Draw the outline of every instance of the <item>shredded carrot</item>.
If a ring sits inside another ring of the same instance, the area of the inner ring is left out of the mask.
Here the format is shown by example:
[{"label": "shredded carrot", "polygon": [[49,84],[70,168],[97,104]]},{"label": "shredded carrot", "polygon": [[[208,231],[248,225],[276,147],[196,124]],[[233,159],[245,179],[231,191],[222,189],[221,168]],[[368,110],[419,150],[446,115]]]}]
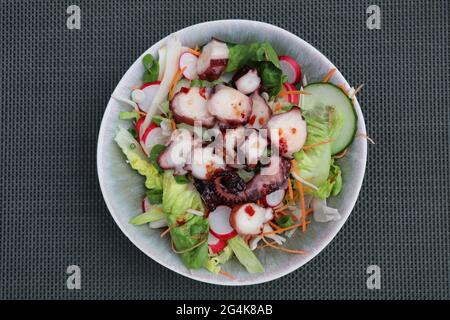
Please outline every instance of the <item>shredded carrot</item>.
[{"label": "shredded carrot", "polygon": [[282,91],[277,95],[281,97],[288,95],[310,95],[310,93],[303,91],[299,90],[285,91],[284,90]]},{"label": "shredded carrot", "polygon": [[[302,228],[302,232],[305,232],[306,230],[306,213],[305,204],[303,187],[301,183],[296,178],[296,184],[299,194],[300,201],[301,207],[301,214]],[[298,170],[297,169],[295,165],[295,161],[293,159],[292,162],[292,169],[297,176],[299,176]]]},{"label": "shredded carrot", "polygon": [[274,110],[274,112],[277,112],[281,110],[282,108],[281,103],[279,102],[275,105]]},{"label": "shredded carrot", "polygon": [[323,78],[323,83],[327,83],[331,78],[336,71],[336,68],[332,68],[324,79]]},{"label": "shredded carrot", "polygon": [[[294,224],[290,226],[285,228],[281,228],[273,231],[268,232],[264,232],[259,235],[263,236],[269,235],[282,233],[290,230],[301,227],[304,224],[302,223],[297,223],[299,224]],[[312,213],[312,209],[309,209],[306,211],[308,215],[311,211]],[[309,221],[305,221],[305,224],[309,224],[311,222]],[[293,217],[295,217],[294,215]]]},{"label": "shredded carrot", "polygon": [[189,47],[187,51],[191,53],[196,56],[200,56],[200,51],[195,50],[190,48]]},{"label": "shredded carrot", "polygon": [[[263,244],[258,246],[254,249],[260,249],[270,246],[267,244]],[[274,245],[278,244],[274,241],[272,242],[270,243]]]},{"label": "shredded carrot", "polygon": [[139,110],[136,110],[137,113],[142,116],[146,116],[146,113]]},{"label": "shredded carrot", "polygon": [[364,138],[370,142],[371,144],[375,144],[374,140],[367,136],[367,134],[361,133],[360,133],[356,136],[363,138]]},{"label": "shredded carrot", "polygon": [[160,235],[161,238],[165,236],[169,231],[170,233],[170,231],[172,227],[168,227],[167,229],[163,231]]},{"label": "shredded carrot", "polygon": [[324,141],[309,145],[303,147],[304,150],[308,150],[315,147],[326,144],[333,142],[336,139],[331,139]]},{"label": "shredded carrot", "polygon": [[351,97],[352,98],[354,98],[359,91],[364,87],[364,84],[362,84],[357,87],[357,88],[353,93]]},{"label": "shredded carrot", "polygon": [[293,198],[294,200],[292,185],[290,177],[288,177],[288,192],[289,198],[292,202]]},{"label": "shredded carrot", "polygon": [[236,280],[236,277],[229,273],[225,271],[221,270],[220,269],[219,273],[224,276],[230,279],[231,280]]},{"label": "shredded carrot", "polygon": [[275,212],[279,212],[283,211],[288,208],[289,208],[289,205],[284,205],[280,207],[275,209]]},{"label": "shredded carrot", "polygon": [[277,246],[269,242],[263,236],[263,241],[269,246],[275,249],[277,249],[286,252],[296,254],[304,254],[305,252],[306,251],[300,250],[296,250],[285,248],[281,246]]},{"label": "shredded carrot", "polygon": [[261,205],[261,201],[258,199],[257,198],[256,203],[259,207]]},{"label": "shredded carrot", "polygon": [[181,78],[184,71],[187,67],[188,66],[185,66],[177,71],[174,76],[171,82],[170,86],[169,95],[169,99],[172,99],[174,94],[174,92],[176,85]]},{"label": "shredded carrot", "polygon": [[340,154],[336,155],[332,158],[337,159],[343,158],[346,154],[347,154],[348,150],[348,148],[346,149],[342,152]]},{"label": "shredded carrot", "polygon": [[335,85],[342,90],[342,91],[348,95],[348,92],[346,88],[345,84],[337,84],[339,85]]},{"label": "shredded carrot", "polygon": [[175,131],[177,127],[176,128],[176,124],[174,120],[171,120],[171,126],[172,130],[174,130]]},{"label": "shredded carrot", "polygon": [[268,221],[269,225],[273,228],[277,230],[278,229],[280,229],[280,227],[271,221]]}]

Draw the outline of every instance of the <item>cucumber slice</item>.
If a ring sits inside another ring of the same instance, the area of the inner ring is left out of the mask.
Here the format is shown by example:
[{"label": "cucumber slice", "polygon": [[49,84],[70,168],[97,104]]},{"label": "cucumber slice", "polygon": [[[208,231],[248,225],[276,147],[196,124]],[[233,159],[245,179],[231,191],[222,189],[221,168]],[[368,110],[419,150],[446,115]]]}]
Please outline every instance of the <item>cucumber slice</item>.
[{"label": "cucumber slice", "polygon": [[306,86],[303,90],[311,94],[303,96],[302,104],[302,108],[307,110],[317,105],[332,106],[334,109],[334,118],[331,130],[330,137],[333,141],[331,144],[331,151],[332,155],[338,154],[345,150],[353,141],[357,130],[357,115],[350,98],[338,87],[330,83],[313,83]]}]

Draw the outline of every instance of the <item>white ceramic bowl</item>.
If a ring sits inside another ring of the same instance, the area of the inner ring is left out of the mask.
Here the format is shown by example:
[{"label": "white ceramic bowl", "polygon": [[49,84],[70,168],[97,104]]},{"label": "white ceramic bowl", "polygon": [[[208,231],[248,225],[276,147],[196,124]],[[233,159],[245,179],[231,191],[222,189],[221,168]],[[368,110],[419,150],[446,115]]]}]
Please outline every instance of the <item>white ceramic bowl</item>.
[{"label": "white ceramic bowl", "polygon": [[[97,166],[99,181],[106,204],[112,216],[124,234],[143,252],[157,262],[168,268],[185,276],[204,282],[225,285],[247,285],[267,282],[285,275],[299,268],[319,253],[335,236],[350,215],[358,196],[362,183],[365,170],[367,146],[366,140],[356,138],[351,147],[347,156],[340,161],[344,182],[343,189],[340,195],[329,200],[330,205],[339,209],[342,217],[339,221],[324,223],[312,223],[305,234],[298,233],[288,241],[288,246],[305,250],[306,254],[290,254],[271,249],[258,250],[257,254],[266,270],[263,274],[250,274],[236,261],[229,262],[223,269],[236,276],[237,280],[233,281],[220,275],[216,275],[204,270],[188,270],[182,263],[178,256],[171,249],[168,237],[160,238],[160,231],[151,230],[146,226],[137,227],[129,224],[130,218],[139,213],[141,201],[144,194],[144,180],[125,163],[123,155],[113,140],[117,126],[130,126],[130,122],[119,120],[119,111],[129,109],[112,98],[108,104],[103,117],[98,139]],[[322,80],[334,66],[331,62],[312,46],[293,34],[275,26],[261,22],[242,20],[220,20],[190,26],[175,33],[183,44],[190,47],[206,43],[213,37],[236,43],[245,43],[257,41],[268,41],[280,55],[291,55],[298,61],[309,83]],[[117,96],[129,97],[131,85],[140,85],[143,72],[142,55],[132,65],[118,84],[113,94]],[[357,101],[355,105],[358,117],[358,132],[366,133],[364,119]],[[338,70],[329,81],[337,84],[349,85]],[[149,53],[156,55],[159,47],[165,43],[167,37],[152,46],[143,55]]]}]

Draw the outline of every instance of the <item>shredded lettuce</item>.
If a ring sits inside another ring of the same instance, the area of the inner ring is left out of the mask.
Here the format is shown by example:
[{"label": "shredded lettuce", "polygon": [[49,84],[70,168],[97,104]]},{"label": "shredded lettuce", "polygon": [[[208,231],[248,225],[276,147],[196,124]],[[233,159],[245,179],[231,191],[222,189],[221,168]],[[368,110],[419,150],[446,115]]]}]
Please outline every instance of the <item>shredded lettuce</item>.
[{"label": "shredded lettuce", "polygon": [[303,115],[307,124],[307,139],[304,146],[318,144],[315,147],[300,151],[294,154],[300,178],[302,178],[318,188],[318,191],[313,188],[308,188],[305,192],[321,199],[325,199],[331,196],[335,196],[339,194],[342,188],[342,181],[341,170],[331,157],[331,143],[319,144],[322,142],[329,141],[333,131],[339,129],[342,119],[338,117],[333,107],[324,105],[320,100],[314,97],[308,96],[303,101],[302,110],[303,108]]},{"label": "shredded lettuce", "polygon": [[187,210],[190,209],[204,211],[204,207],[200,195],[192,184],[178,183],[175,179],[172,171],[168,170],[164,172],[163,181],[163,210],[167,215],[169,226],[175,223],[185,215]]},{"label": "shredded lettuce", "polygon": [[[303,149],[295,153],[294,157],[296,161],[297,169],[301,178],[307,181],[320,189],[327,181],[329,175],[331,162],[331,145],[327,143],[307,149]],[[324,108],[319,110],[304,111],[303,115],[307,124],[307,139],[305,145],[312,145],[329,140],[328,114]],[[317,192],[309,187],[307,192],[312,193]]]},{"label": "shredded lettuce", "polygon": [[219,255],[213,257],[209,259],[206,263],[205,268],[210,272],[218,274],[221,270],[221,265],[225,264],[232,256],[233,252],[229,246],[226,246]]},{"label": "shredded lettuce", "polygon": [[[164,213],[170,229],[171,238],[177,251],[187,251],[181,254],[181,258],[186,267],[193,269],[201,268],[205,266],[208,259],[208,247],[207,240],[209,228],[208,221],[206,218],[191,214],[186,211],[189,209],[203,211],[204,207],[200,195],[194,187],[190,184],[182,183],[178,183],[174,177],[172,171],[165,171],[163,178],[163,193],[162,204]],[[199,243],[203,243],[196,247]],[[189,250],[191,248],[195,249]]]},{"label": "shredded lettuce", "polygon": [[228,239],[228,244],[239,261],[246,269],[250,273],[257,273],[264,272],[264,268],[256,256],[241,236],[237,236],[229,240]]},{"label": "shredded lettuce", "polygon": [[315,190],[313,194],[315,196],[322,199],[326,199],[330,196],[335,196],[339,194],[342,188],[342,181],[341,170],[339,166],[332,160],[332,164],[331,164],[328,178],[326,182],[320,186],[319,190]]},{"label": "shredded lettuce", "polygon": [[[170,233],[173,244],[177,251],[187,251],[180,254],[182,261],[187,268],[196,269],[204,267],[208,259],[208,245],[207,240],[209,228],[208,220],[202,217],[195,215],[191,215],[184,223],[178,224],[174,227],[171,228]],[[201,245],[191,250],[189,250],[200,243],[202,243]]]},{"label": "shredded lettuce", "polygon": [[158,221],[164,218],[165,216],[161,209],[162,208],[151,208],[151,209],[144,213],[138,215],[132,218],[129,222],[130,223],[134,225],[141,225],[146,223]]},{"label": "shredded lettuce", "polygon": [[326,222],[338,220],[341,218],[339,211],[336,209],[328,206],[326,200],[324,199],[314,198],[312,201],[312,206],[314,211],[313,216],[315,221],[320,222]]},{"label": "shredded lettuce", "polygon": [[121,127],[119,127],[115,137],[115,140],[120,147],[127,158],[130,166],[140,174],[146,177],[145,185],[147,189],[154,190],[162,190],[162,178],[155,167],[151,164],[149,160],[146,156],[141,149],[139,144],[129,131]]}]

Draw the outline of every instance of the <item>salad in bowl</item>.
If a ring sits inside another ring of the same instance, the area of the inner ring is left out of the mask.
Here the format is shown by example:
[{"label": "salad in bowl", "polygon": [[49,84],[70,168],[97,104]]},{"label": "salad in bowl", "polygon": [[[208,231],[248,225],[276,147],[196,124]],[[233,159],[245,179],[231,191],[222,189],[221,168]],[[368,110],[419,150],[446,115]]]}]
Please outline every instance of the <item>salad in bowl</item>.
[{"label": "salad in bowl", "polygon": [[114,130],[115,147],[123,153],[122,158],[136,174],[144,177],[139,210],[127,223],[134,228],[150,228],[162,243],[169,241],[169,248],[188,270],[203,270],[235,281],[237,276],[226,268],[231,261],[237,261],[248,274],[265,273],[266,264],[259,258],[261,251],[274,250],[286,255],[308,255],[308,250],[297,241],[294,248],[289,242],[298,235],[307,235],[312,225],[329,223],[341,219],[341,211],[328,202],[339,195],[347,182],[339,163],[344,160],[357,132],[359,118],[354,105],[356,90],[330,82],[336,70],[333,66],[320,81],[309,82],[309,78],[297,56],[282,54],[268,41],[232,42],[214,35],[205,42],[192,46],[184,43],[174,34],[163,40],[156,53],[143,55],[139,62],[142,66],[141,82],[129,86],[127,91],[112,96],[121,107],[118,117],[121,121]]}]

